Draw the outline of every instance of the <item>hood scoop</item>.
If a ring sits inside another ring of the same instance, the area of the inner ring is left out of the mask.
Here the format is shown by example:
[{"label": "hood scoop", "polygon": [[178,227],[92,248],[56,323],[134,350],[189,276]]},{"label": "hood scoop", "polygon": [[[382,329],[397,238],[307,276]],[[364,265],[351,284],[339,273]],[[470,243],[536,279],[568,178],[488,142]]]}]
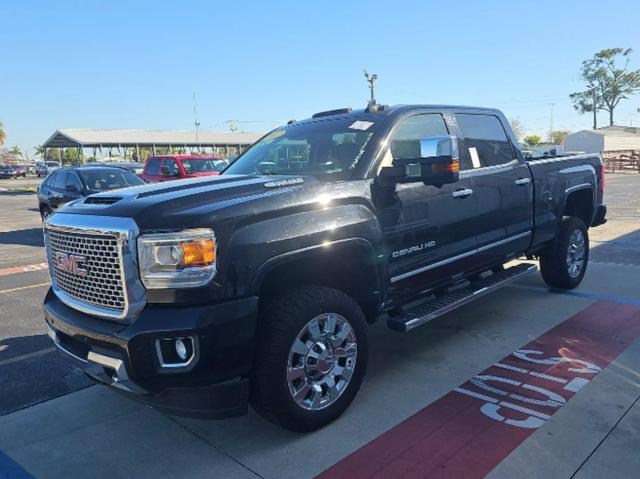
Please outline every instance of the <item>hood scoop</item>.
[{"label": "hood scoop", "polygon": [[112,196],[89,196],[84,200],[84,204],[105,205],[111,205],[123,199],[122,197]]}]

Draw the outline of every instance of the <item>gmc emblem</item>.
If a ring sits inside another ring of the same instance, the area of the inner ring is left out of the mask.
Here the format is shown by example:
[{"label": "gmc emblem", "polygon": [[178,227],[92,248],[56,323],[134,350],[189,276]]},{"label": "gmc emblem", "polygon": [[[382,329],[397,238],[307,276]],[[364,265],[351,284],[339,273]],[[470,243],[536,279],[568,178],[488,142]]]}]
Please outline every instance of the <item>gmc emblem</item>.
[{"label": "gmc emblem", "polygon": [[63,271],[81,276],[85,276],[88,272],[86,265],[87,260],[85,256],[73,254],[72,253],[56,252],[54,255],[54,261],[58,267]]}]

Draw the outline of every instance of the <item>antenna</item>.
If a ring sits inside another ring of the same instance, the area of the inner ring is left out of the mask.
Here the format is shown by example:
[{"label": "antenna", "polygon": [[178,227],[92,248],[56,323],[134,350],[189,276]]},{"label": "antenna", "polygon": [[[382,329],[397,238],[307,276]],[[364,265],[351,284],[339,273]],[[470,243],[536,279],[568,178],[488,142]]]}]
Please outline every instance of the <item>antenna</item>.
[{"label": "antenna", "polygon": [[196,144],[198,144],[199,143],[198,138],[198,132],[200,124],[197,117],[196,95],[195,90],[193,90],[193,91],[193,112],[194,120],[195,132],[195,136]]}]

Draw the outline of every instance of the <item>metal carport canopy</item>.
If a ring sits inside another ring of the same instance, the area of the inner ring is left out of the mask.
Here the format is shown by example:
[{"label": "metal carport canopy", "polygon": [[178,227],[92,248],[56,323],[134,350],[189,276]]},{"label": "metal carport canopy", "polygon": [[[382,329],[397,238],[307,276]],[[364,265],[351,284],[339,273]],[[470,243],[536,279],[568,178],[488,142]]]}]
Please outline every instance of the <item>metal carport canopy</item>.
[{"label": "metal carport canopy", "polygon": [[42,145],[46,148],[120,147],[175,146],[249,146],[259,139],[264,133],[199,131],[179,131],[107,129],[59,129]]}]

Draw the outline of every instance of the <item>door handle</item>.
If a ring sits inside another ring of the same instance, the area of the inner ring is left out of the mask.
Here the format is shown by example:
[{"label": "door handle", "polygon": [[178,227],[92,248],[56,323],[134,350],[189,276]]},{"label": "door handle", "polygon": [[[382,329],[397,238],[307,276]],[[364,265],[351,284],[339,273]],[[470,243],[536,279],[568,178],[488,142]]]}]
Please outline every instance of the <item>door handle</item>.
[{"label": "door handle", "polygon": [[520,178],[516,180],[513,182],[517,185],[521,185],[519,186],[525,185],[530,183],[530,179],[528,178]]},{"label": "door handle", "polygon": [[460,189],[453,192],[452,195],[455,198],[465,198],[472,195],[474,190],[470,189]]}]

